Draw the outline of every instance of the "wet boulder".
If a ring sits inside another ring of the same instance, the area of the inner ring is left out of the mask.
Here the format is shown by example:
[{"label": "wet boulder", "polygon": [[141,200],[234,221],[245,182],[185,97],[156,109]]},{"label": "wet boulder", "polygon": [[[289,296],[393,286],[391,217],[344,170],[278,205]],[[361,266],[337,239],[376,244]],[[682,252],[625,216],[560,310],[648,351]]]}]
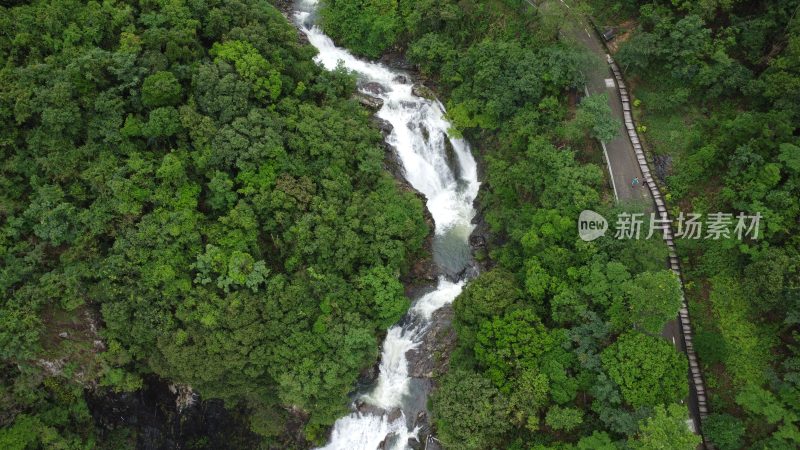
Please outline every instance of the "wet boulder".
[{"label": "wet boulder", "polygon": [[489,226],[485,219],[483,212],[476,203],[475,205],[477,212],[476,216],[473,218],[472,223],[475,227],[472,232],[469,238],[469,243],[473,259],[481,272],[485,272],[491,269],[492,263],[489,257],[491,237]]},{"label": "wet boulder", "polygon": [[355,93],[355,98],[359,103],[368,108],[375,111],[379,110],[383,105],[384,103],[382,99],[363,93]]},{"label": "wet boulder", "polygon": [[427,440],[425,450],[442,450],[442,446],[440,445],[438,440],[432,436]]},{"label": "wet boulder", "polygon": [[457,336],[451,325],[454,313],[451,305],[446,305],[433,313],[429,330],[425,334],[421,343],[415,348],[408,352],[407,357],[409,364],[409,375],[418,378],[432,378],[447,372],[449,365],[449,356],[457,343]]},{"label": "wet boulder", "polygon": [[409,71],[414,69],[414,65],[409,62],[405,57],[402,52],[396,51],[388,51],[380,58],[379,62],[387,66],[396,70]]},{"label": "wet boulder", "polygon": [[394,128],[392,124],[388,121],[380,118],[374,115],[371,120],[376,127],[382,132],[384,138],[391,134]]},{"label": "wet boulder", "polygon": [[402,410],[399,408],[395,408],[388,412],[387,419],[389,423],[393,422],[401,418],[402,416]]},{"label": "wet boulder", "polygon": [[372,385],[377,379],[379,375],[379,363],[376,363],[364,369],[359,375],[357,382],[358,386],[364,386],[364,387]]},{"label": "wet boulder", "polygon": [[411,448],[413,450],[423,450],[424,448],[423,444],[417,439],[415,438],[409,438],[407,443],[407,447]]},{"label": "wet boulder", "polygon": [[417,96],[431,100],[434,100],[436,97],[433,91],[429,88],[421,84],[415,84],[412,88],[412,93]]},{"label": "wet boulder", "polygon": [[360,83],[359,88],[360,90],[373,95],[380,95],[385,93],[388,91],[386,87],[377,82],[371,81],[369,82]]}]

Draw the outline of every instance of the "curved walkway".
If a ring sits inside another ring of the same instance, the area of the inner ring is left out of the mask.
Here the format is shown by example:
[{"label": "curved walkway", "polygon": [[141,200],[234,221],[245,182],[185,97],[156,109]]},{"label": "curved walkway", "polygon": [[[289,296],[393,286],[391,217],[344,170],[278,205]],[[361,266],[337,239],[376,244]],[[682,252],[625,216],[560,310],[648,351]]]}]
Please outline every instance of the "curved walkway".
[{"label": "curved walkway", "polygon": [[[573,19],[566,22],[561,32],[585,48],[592,54],[604,61],[597,67],[589,67],[586,76],[588,93],[608,93],[612,114],[622,121],[620,135],[603,145],[613,189],[618,201],[643,201],[654,206],[660,219],[669,219],[665,203],[657,184],[653,178],[638,135],[632,115],[629,94],[620,70],[611,57],[594,29],[580,17],[575,17],[568,5],[563,0],[543,3],[541,7],[553,7],[555,2],[562,5]],[[688,400],[689,414],[695,432],[703,436],[705,448],[713,448],[710,444],[705,442],[701,426],[708,414],[707,396],[704,382],[693,344],[692,328],[685,296],[682,288],[681,306],[676,319],[667,323],[662,332],[663,337],[674,344],[677,350],[685,353],[689,362],[688,382],[691,388]],[[671,227],[664,229],[663,237],[668,248],[670,269],[679,277],[683,289],[683,280],[680,262],[675,249],[673,232]],[[646,186],[632,187],[631,182],[635,176],[646,182]]]},{"label": "curved walkway", "polygon": [[[623,109],[625,127],[629,138],[633,146],[638,163],[656,207],[659,217],[663,220],[669,220],[669,215],[658,187],[653,179],[633,121],[627,88],[617,65],[611,57],[607,55],[608,62],[615,77]],[[687,303],[682,291],[682,305],[679,311],[679,318],[684,344],[684,348],[688,358],[690,374],[696,397],[695,399],[700,421],[704,420],[708,414],[706,394],[704,382],[693,346],[692,332]],[[668,247],[670,268],[680,278],[683,285],[683,279],[679,259],[676,252],[672,227],[663,229],[663,237]]]}]

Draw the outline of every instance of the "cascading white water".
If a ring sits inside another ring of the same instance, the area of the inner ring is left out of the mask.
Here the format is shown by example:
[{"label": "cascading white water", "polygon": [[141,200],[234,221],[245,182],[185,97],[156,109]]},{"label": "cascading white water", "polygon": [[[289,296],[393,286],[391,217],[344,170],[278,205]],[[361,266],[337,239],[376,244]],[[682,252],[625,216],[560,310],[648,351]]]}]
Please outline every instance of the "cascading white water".
[{"label": "cascading white water", "polygon": [[[314,23],[313,15],[317,7],[317,0],[299,0],[296,4],[295,20],[312,45],[318,49],[317,61],[329,70],[341,63],[360,77],[362,86],[368,83],[374,87],[369,94],[380,98],[385,102],[376,115],[394,126],[386,141],[395,148],[402,163],[406,180],[426,197],[428,208],[435,222],[435,233],[433,247],[434,260],[444,273],[454,274],[463,270],[470,261],[468,239],[473,229],[471,221],[475,214],[472,203],[478,192],[477,165],[465,140],[450,138],[447,133],[450,126],[444,116],[444,107],[437,101],[418,97],[412,93],[412,86],[402,74],[383,65],[356,58],[344,49],[337,47]],[[388,330],[383,346],[378,380],[370,391],[362,395],[361,400],[375,407],[369,412],[354,412],[337,421],[325,450],[375,450],[382,442],[387,449],[406,449],[409,438],[416,436],[418,430],[406,419],[407,405],[413,404],[411,388],[412,379],[409,375],[407,353],[418,346],[429,325],[433,312],[454,300],[462,290],[464,280],[452,281],[442,276],[435,290],[416,299],[404,320]],[[448,143],[455,158],[448,154]]]}]

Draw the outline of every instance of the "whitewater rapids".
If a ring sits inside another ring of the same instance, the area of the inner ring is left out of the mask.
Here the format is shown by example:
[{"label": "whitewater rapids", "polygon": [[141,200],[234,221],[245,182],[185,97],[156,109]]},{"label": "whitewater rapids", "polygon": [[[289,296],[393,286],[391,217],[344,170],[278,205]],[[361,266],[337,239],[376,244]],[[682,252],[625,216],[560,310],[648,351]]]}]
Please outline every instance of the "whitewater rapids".
[{"label": "whitewater rapids", "polygon": [[[363,92],[383,100],[383,105],[375,115],[394,126],[386,141],[396,151],[401,162],[406,180],[426,197],[426,205],[435,223],[433,246],[434,261],[445,274],[460,274],[471,262],[468,240],[474,227],[471,222],[475,214],[473,202],[478,192],[477,166],[466,141],[450,137],[447,132],[450,127],[442,103],[414,95],[407,75],[382,65],[357,58],[338,46],[315,25],[316,0],[298,0],[293,20],[319,51],[315,61],[332,71],[340,64],[359,75],[360,86],[379,84],[381,88]],[[408,439],[417,437],[419,429],[414,426],[414,410],[425,403],[426,389],[413,390],[413,379],[409,375],[407,353],[417,347],[431,323],[432,313],[451,302],[460,294],[466,279],[441,276],[435,289],[415,300],[403,320],[389,329],[383,344],[378,379],[368,392],[362,393],[359,400],[372,406],[368,412],[354,412],[337,420],[325,450],[374,450],[383,443],[385,449],[408,449]]]}]

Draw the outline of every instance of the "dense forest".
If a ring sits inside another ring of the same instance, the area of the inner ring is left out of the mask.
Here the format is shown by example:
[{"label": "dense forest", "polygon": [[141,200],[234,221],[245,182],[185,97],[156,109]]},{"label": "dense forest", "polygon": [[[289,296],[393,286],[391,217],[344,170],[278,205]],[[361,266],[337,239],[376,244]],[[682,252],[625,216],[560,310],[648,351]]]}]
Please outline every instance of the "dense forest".
[{"label": "dense forest", "polygon": [[[314,63],[315,49],[299,40],[297,30],[267,0],[11,0],[0,6],[0,437],[0,448],[134,448],[153,436],[143,423],[98,420],[98,411],[120,415],[106,398],[131,398],[159,384],[176,391],[183,407],[197,399],[220,402],[229,410],[214,436],[198,435],[183,448],[307,448],[325,441],[332,423],[348,410],[348,396],[361,372],[376,363],[381,336],[409,307],[401,280],[424,251],[428,230],[419,196],[386,173],[381,135],[367,111],[352,99],[357,80],[343,69],[327,72]],[[687,360],[660,332],[680,307],[681,283],[665,264],[667,251],[660,239],[582,241],[575,232],[578,213],[589,208],[610,217],[620,211],[641,211],[642,205],[614,203],[597,140],[612,139],[618,127],[602,94],[575,100],[588,66],[601,64],[560,33],[573,16],[557,1],[495,0],[322,0],[321,27],[339,44],[366,58],[401,52],[445,103],[454,136],[468,137],[481,164],[480,222],[488,229],[489,245],[475,256],[485,268],[453,303],[457,343],[429,401],[436,436],[446,448],[536,450],[695,449],[701,438],[687,429]],[[761,240],[678,240],[698,353],[711,399],[702,434],[718,449],[792,449],[800,447],[800,133],[800,1],[567,0],[573,14],[590,13],[599,28],[614,27],[617,37],[608,44],[630,84],[637,123],[649,155],[666,164],[661,183],[672,213],[761,213]]]},{"label": "dense forest", "polygon": [[[697,441],[681,432],[679,421],[687,412],[674,404],[686,393],[685,361],[655,336],[674,311],[679,287],[663,269],[663,251],[657,243],[582,243],[574,236],[574,218],[581,209],[608,207],[597,156],[585,137],[607,139],[609,129],[590,96],[574,111],[566,101],[566,90],[581,86],[581,66],[590,63],[558,32],[568,18],[550,2],[500,1],[430,1],[328,0],[323,15],[326,31],[357,52],[370,56],[399,48],[440,87],[456,130],[477,143],[486,168],[481,204],[493,234],[492,269],[470,284],[455,303],[459,347],[431,402],[441,440],[453,448],[693,448]],[[636,117],[648,150],[672,167],[662,180],[674,217],[681,213],[761,213],[761,240],[679,240],[681,256],[687,268],[687,293],[694,322],[697,349],[711,393],[711,413],[702,431],[717,448],[796,448],[800,443],[800,348],[797,343],[800,303],[800,261],[798,236],[800,210],[800,20],[797,1],[601,1],[572,3],[573,10],[592,12],[598,26],[614,25],[618,36],[610,48],[634,86]]]},{"label": "dense forest", "polygon": [[[419,197],[401,186],[383,169],[384,152],[379,131],[370,124],[369,112],[352,99],[356,81],[345,71],[324,72],[312,60],[316,50],[299,42],[297,30],[271,5],[262,0],[162,0],[122,1],[37,0],[0,5],[0,405],[0,449],[132,447],[138,440],[135,428],[95,429],[83,391],[134,392],[152,375],[249,413],[248,429],[264,437],[265,445],[280,437],[289,419],[302,420],[306,438],[319,442],[335,419],[347,409],[347,396],[361,370],[375,363],[380,335],[408,306],[399,277],[419,253],[428,231]],[[241,449],[230,429],[224,446]]]},{"label": "dense forest", "polygon": [[687,293],[696,329],[696,346],[711,394],[710,415],[704,431],[719,450],[746,448],[790,449],[800,447],[800,345],[798,331],[800,304],[800,129],[800,1],[773,0],[769,1],[681,2],[649,1],[596,1],[598,22],[617,26],[622,40],[616,57],[634,83],[639,106],[637,114],[652,153],[672,160],[673,171],[665,180],[674,210],[699,213],[744,211],[763,215],[762,238],[756,242],[720,241],[680,241],[689,289]]}]

